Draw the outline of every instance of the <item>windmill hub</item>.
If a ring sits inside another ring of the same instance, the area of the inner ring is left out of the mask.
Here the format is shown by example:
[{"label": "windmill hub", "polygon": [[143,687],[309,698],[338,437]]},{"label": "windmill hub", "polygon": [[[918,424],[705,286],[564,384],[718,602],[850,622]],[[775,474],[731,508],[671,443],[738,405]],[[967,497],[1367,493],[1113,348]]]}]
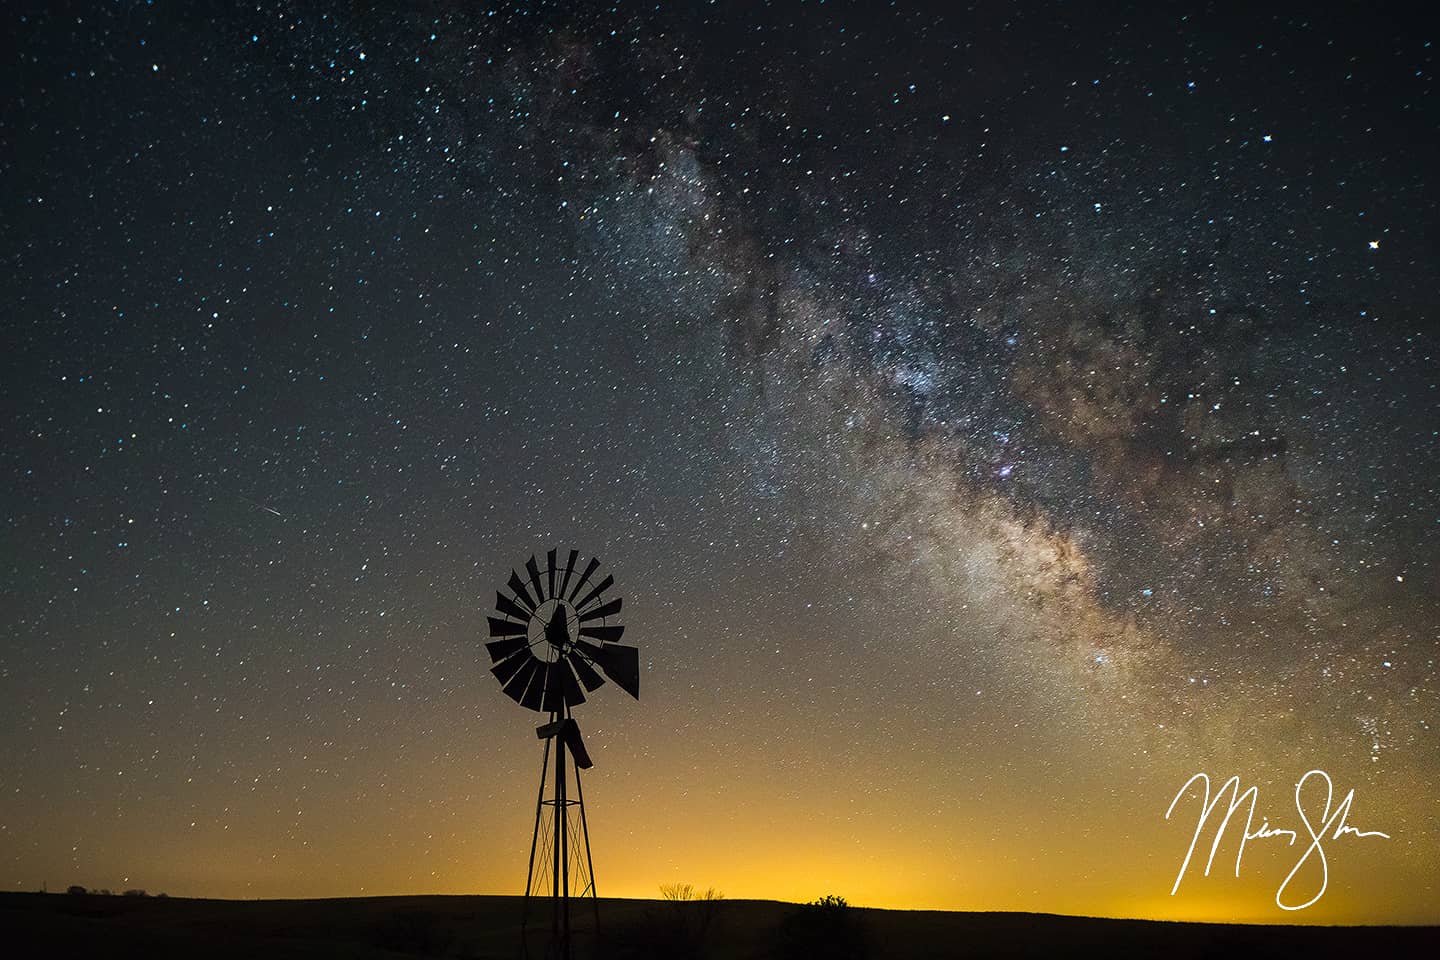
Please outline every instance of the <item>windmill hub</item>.
[{"label": "windmill hub", "polygon": [[537,657],[548,662],[553,662],[572,650],[579,625],[579,617],[574,607],[563,599],[553,598],[540,604],[527,624],[527,639]]}]

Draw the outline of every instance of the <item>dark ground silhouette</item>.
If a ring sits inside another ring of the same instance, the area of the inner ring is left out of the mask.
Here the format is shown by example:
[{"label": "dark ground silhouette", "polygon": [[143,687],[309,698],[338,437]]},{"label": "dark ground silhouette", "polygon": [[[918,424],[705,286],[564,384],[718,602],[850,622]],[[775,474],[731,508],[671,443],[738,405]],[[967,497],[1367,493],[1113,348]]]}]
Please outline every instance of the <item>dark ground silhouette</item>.
[{"label": "dark ground silhouette", "polygon": [[[234,901],[0,892],[0,952],[13,957],[202,958],[209,960],[262,957],[266,960],[324,957],[383,958],[422,956],[513,960],[517,955],[520,898],[440,896],[313,900]],[[870,958],[1003,957],[1200,957],[1295,956],[1324,957],[1440,957],[1440,927],[1284,927],[1087,919],[1038,914],[875,910],[850,907],[845,920],[863,929]],[[697,957],[778,960],[787,955],[787,937],[793,942],[798,906],[770,901],[725,900],[714,906],[715,915]],[[655,929],[676,907],[663,901],[601,900],[601,915],[608,941],[604,953],[596,953],[587,911],[580,911],[576,957],[649,957]]]}]

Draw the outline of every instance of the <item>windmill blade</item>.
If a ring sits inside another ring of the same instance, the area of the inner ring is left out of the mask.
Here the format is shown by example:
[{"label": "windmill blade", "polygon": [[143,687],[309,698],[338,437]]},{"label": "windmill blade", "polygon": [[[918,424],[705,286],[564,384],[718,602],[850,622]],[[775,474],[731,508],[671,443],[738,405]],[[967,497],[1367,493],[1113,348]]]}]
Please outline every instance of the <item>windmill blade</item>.
[{"label": "windmill blade", "polygon": [[564,596],[573,573],[575,563],[580,551],[572,549],[569,554],[566,565],[560,589],[558,596]]},{"label": "windmill blade", "polygon": [[505,667],[514,660],[521,661],[520,665],[503,687],[505,693],[518,703],[523,703],[522,699],[533,678],[542,666],[539,660],[532,655],[528,654],[516,657],[492,668],[492,672],[496,672]]},{"label": "windmill blade", "polygon": [[521,705],[529,709],[541,711],[547,686],[550,664],[536,660],[537,668],[520,701]]},{"label": "windmill blade", "polygon": [[[535,659],[530,656],[514,656],[496,664],[491,670],[503,686],[507,685],[521,670],[529,660]],[[520,688],[523,692],[523,683]]]},{"label": "windmill blade", "polygon": [[491,641],[485,645],[492,658],[492,662],[498,663],[528,648],[528,640],[526,636],[522,635]]},{"label": "windmill blade", "polygon": [[551,672],[560,674],[564,704],[569,707],[585,702],[586,698],[576,678],[575,673],[570,664],[570,660],[578,658],[563,658],[558,662],[559,669]]},{"label": "windmill blade", "polygon": [[487,617],[489,625],[489,636],[494,637],[521,636],[526,635],[528,627],[524,624],[500,619],[493,617]]},{"label": "windmill blade", "polygon": [[639,677],[638,648],[619,644],[608,644],[599,650],[596,656],[597,661],[610,679],[633,697],[639,699]]},{"label": "windmill blade", "polygon": [[599,559],[592,557],[584,571],[572,591],[568,599],[573,602],[574,598],[579,592],[599,565]]},{"label": "windmill blade", "polygon": [[563,660],[558,660],[550,664],[543,694],[542,709],[547,712],[563,713],[565,702],[565,696],[564,675],[570,672]]},{"label": "windmill blade", "polygon": [[536,594],[540,602],[543,602],[546,598],[541,581],[539,571],[537,565],[536,559],[533,555],[526,563],[526,569],[528,573]]},{"label": "windmill blade", "polygon": [[591,666],[589,661],[580,652],[589,652],[582,648],[576,648],[576,652],[571,653],[569,661],[575,672],[586,690],[592,692],[604,684],[604,678]]},{"label": "windmill blade", "polygon": [[556,597],[555,586],[557,550],[553,548],[548,551],[548,577],[549,597]]},{"label": "windmill blade", "polygon": [[537,603],[530,595],[525,585],[516,572],[512,570],[511,576],[507,584],[515,595],[517,600],[530,611],[536,609]]},{"label": "windmill blade", "polygon": [[607,576],[603,581],[586,595],[584,599],[574,605],[579,609],[584,609],[599,595],[614,584],[614,580],[613,576]]},{"label": "windmill blade", "polygon": [[497,592],[496,609],[501,613],[523,623],[527,621],[531,615],[530,611],[502,593]]},{"label": "windmill blade", "polygon": [[617,597],[610,601],[585,613],[579,617],[579,621],[583,623],[590,620],[609,617],[615,615],[620,611],[622,604],[622,599]]},{"label": "windmill blade", "polygon": [[591,625],[579,627],[580,636],[589,637],[607,643],[618,641],[621,637],[625,629],[623,625]]}]

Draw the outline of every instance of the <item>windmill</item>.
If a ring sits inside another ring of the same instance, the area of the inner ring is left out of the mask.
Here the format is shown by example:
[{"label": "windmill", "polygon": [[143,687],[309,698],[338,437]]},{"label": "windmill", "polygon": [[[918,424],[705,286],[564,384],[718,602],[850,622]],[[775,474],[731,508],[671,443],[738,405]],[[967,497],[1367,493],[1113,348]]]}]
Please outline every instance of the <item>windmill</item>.
[{"label": "windmill", "polygon": [[[547,956],[570,958],[570,902],[573,897],[592,899],[598,930],[598,903],[579,771],[593,766],[570,709],[606,682],[606,677],[637,700],[639,692],[639,649],[619,643],[625,627],[616,621],[623,602],[619,596],[605,597],[614,585],[613,575],[594,581],[601,562],[592,557],[582,572],[575,570],[579,552],[571,549],[562,569],[557,563],[557,550],[550,549],[543,573],[534,555],[525,564],[526,579],[513,569],[505,589],[497,591],[495,608],[499,616],[488,616],[490,641],[485,645],[494,664],[491,669],[506,695],[525,708],[549,715],[536,734],[545,743],[522,919],[522,948],[527,934],[531,900],[549,894],[551,905],[551,935]],[[573,766],[575,798],[569,796],[569,772]],[[551,778],[551,798],[545,799],[547,778]],[[549,765],[553,743],[556,762]]]}]

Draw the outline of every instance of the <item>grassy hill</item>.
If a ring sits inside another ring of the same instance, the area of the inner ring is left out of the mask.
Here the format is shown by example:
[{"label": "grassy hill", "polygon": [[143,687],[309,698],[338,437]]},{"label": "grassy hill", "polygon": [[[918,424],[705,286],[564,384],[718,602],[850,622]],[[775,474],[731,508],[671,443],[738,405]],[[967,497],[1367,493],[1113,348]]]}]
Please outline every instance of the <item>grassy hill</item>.
[{"label": "grassy hill", "polygon": [[[824,960],[828,958],[1045,957],[1063,956],[1195,958],[1221,956],[1390,957],[1440,957],[1440,927],[1293,927],[1124,921],[1027,914],[804,908],[772,901],[723,901],[713,904],[630,900],[600,900],[603,949],[596,950],[591,910],[577,912],[577,958],[732,958]],[[388,958],[422,956],[512,960],[520,955],[520,897],[388,897],[322,900],[232,901],[55,894],[0,893],[0,952],[12,957],[201,958]],[[531,956],[544,956],[544,937],[532,941]]]}]

